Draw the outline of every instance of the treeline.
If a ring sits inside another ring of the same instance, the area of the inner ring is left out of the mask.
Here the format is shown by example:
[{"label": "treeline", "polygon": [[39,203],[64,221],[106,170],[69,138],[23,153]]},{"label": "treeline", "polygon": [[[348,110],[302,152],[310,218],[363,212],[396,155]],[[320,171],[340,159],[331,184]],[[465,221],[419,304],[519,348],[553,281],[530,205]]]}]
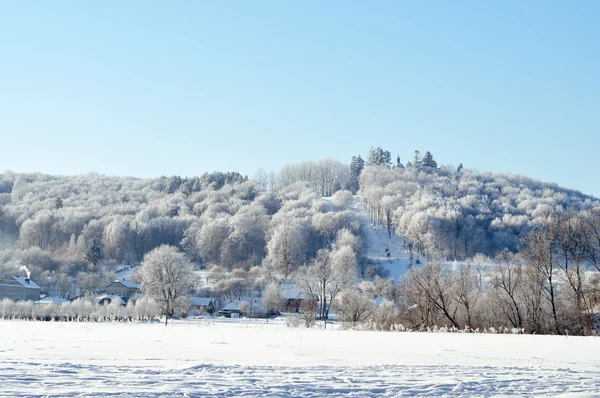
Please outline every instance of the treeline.
[{"label": "treeline", "polygon": [[[157,303],[144,297],[136,302],[131,301],[124,307],[117,300],[107,305],[98,305],[92,299],[78,298],[72,302],[35,304],[31,301],[21,301],[15,302],[6,298],[0,301],[0,319],[47,321],[84,322],[129,321],[151,321],[161,315],[161,311]],[[184,308],[181,312],[184,316],[186,312]]]}]

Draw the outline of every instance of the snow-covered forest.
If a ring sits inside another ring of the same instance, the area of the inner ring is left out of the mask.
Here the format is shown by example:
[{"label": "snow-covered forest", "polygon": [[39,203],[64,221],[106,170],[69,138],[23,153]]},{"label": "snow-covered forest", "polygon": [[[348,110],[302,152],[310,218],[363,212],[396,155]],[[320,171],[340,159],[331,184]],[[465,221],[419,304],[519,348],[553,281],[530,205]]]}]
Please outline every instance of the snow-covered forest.
[{"label": "snow-covered forest", "polygon": [[[217,172],[187,179],[178,176],[143,179],[97,175],[59,176],[6,172],[0,176],[0,276],[15,275],[24,264],[31,272],[31,276],[49,296],[77,297],[98,292],[116,277],[114,272],[126,266],[140,264],[147,253],[162,245],[175,246],[184,252],[197,269],[206,269],[211,294],[233,300],[253,292],[260,296],[272,281],[291,280],[307,294],[319,299],[318,316],[327,318],[330,304],[353,323],[381,318],[378,329],[398,320],[414,328],[446,325],[462,328],[505,326],[539,332],[562,333],[567,327],[572,333],[589,334],[593,327],[592,314],[598,293],[596,277],[588,272],[600,269],[600,201],[576,191],[517,175],[480,173],[462,166],[438,165],[432,154],[415,151],[406,165],[382,148],[371,148],[364,158],[355,155],[348,164],[332,159],[284,166],[277,174],[260,171],[251,179],[236,172]],[[366,227],[373,225],[403,238],[411,269],[397,285],[386,279],[389,272],[366,259]],[[378,313],[363,301],[380,295],[390,302]]]}]

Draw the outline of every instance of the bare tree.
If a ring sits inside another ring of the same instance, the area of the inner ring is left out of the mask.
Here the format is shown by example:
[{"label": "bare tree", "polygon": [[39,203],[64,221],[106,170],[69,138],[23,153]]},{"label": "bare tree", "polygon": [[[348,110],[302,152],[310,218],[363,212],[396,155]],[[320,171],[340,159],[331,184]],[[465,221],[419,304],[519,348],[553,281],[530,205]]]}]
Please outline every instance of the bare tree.
[{"label": "bare tree", "polygon": [[559,300],[557,288],[557,280],[556,270],[559,268],[557,262],[557,252],[556,241],[558,233],[558,223],[554,217],[549,222],[535,229],[528,234],[525,240],[526,245],[524,255],[527,263],[532,269],[532,275],[539,275],[542,279],[542,291],[546,300],[550,307],[551,316],[555,333],[562,334],[561,325],[559,318]]},{"label": "bare tree", "polygon": [[344,250],[337,250],[333,252],[322,249],[318,251],[316,258],[312,261],[310,265],[301,267],[294,275],[294,279],[298,287],[304,292],[306,297],[313,297],[317,298],[319,303],[318,312],[319,318],[327,320],[331,303],[344,288],[348,287],[354,282],[356,275],[356,262],[352,263],[348,257],[348,247],[344,245]]},{"label": "bare tree", "polygon": [[511,253],[507,250],[503,250],[496,258],[497,265],[490,275],[490,282],[495,300],[498,304],[498,311],[502,313],[513,327],[521,328],[524,324],[522,311],[523,312],[520,295],[523,288],[523,268],[518,259]]},{"label": "bare tree", "polygon": [[456,317],[459,304],[456,295],[456,283],[452,272],[438,263],[430,263],[419,269],[412,268],[407,275],[419,296],[424,297],[426,301],[420,301],[415,304],[423,305],[428,309],[430,305],[435,308],[456,328],[461,328]]}]

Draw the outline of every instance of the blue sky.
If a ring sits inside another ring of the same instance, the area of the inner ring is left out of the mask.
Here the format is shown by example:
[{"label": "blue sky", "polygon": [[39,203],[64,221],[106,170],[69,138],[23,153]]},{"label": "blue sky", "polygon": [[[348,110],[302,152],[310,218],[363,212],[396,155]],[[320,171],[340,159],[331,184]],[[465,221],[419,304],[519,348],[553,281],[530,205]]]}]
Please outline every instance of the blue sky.
[{"label": "blue sky", "polygon": [[331,157],[348,162],[353,154],[365,154],[370,146],[381,146],[406,160],[415,149],[431,151],[439,163],[463,164],[481,171],[506,171],[554,182],[600,197],[596,159],[600,148],[600,2],[509,1],[468,1],[390,2],[310,1],[297,2],[105,1],[100,2],[42,1],[0,2],[0,170],[37,171],[53,174],[80,174],[92,171],[110,175],[156,176],[163,175],[196,175],[215,170],[236,170],[252,176],[257,169],[276,170],[284,164]]}]

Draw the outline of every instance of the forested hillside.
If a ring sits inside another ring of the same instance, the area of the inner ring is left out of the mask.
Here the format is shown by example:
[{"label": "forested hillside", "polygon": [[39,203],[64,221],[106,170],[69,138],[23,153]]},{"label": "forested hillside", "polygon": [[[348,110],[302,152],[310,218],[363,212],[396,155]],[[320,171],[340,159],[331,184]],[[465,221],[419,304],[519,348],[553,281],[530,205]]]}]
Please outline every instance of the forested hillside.
[{"label": "forested hillside", "polygon": [[518,175],[484,173],[480,175],[469,169],[410,165],[404,168],[377,166],[365,167],[360,177],[360,197],[376,221],[381,222],[408,240],[410,249],[424,253],[428,258],[465,259],[480,253],[494,255],[506,248],[511,251],[517,250],[521,237],[533,227],[547,221],[550,216],[568,211],[577,213],[591,209],[599,204],[598,200],[575,191],[562,188],[555,184],[545,183]]},{"label": "forested hillside", "polygon": [[404,236],[408,252],[430,261],[465,260],[480,254],[494,256],[506,250],[515,253],[525,246],[530,232],[551,224],[552,220],[569,220],[573,230],[584,231],[586,261],[596,262],[600,239],[594,240],[593,231],[598,231],[598,201],[579,192],[516,175],[481,173],[462,167],[439,166],[431,153],[414,153],[411,161],[403,165],[398,157],[393,163],[390,151],[372,147],[365,157],[355,156],[349,164],[330,159],[285,166],[277,173],[259,172],[252,180],[238,173],[213,173],[191,178],[175,176],[145,179],[96,175],[56,176],[7,172],[0,176],[0,271],[3,276],[16,273],[24,264],[47,293],[72,296],[98,292],[114,276],[111,272],[127,265],[138,265],[148,252],[163,244],[179,247],[197,267],[211,269],[218,291],[212,293],[235,297],[261,281],[260,291],[268,281],[294,277],[301,284],[303,269],[308,276],[315,269],[303,267],[335,264],[343,271],[346,288],[360,277],[385,276],[385,271],[371,265],[364,255],[366,246],[364,217],[356,205],[366,208],[372,222],[384,226],[389,233]]},{"label": "forested hillside", "polygon": [[162,244],[178,246],[200,267],[217,265],[227,270],[252,268],[261,265],[287,276],[315,256],[318,249],[329,249],[338,237],[359,236],[361,227],[354,212],[347,208],[352,197],[349,192],[338,192],[331,201],[325,201],[304,183],[296,183],[271,192],[237,173],[213,173],[190,179],[176,177],[145,180],[94,175],[64,177],[30,174],[4,173],[0,180],[0,232],[4,249],[0,254],[3,275],[15,273],[22,264],[32,270],[32,277],[51,294],[72,295],[98,291],[112,276],[108,272],[123,264],[138,264],[149,251]]}]

